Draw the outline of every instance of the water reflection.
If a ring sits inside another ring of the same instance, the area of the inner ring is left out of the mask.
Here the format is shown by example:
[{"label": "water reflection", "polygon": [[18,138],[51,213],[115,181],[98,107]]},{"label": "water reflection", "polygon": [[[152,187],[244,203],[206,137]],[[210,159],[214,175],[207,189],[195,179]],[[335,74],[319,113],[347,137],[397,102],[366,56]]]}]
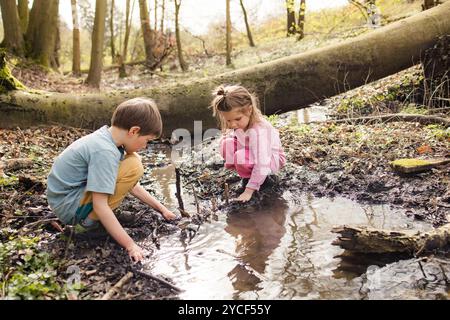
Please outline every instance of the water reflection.
[{"label": "water reflection", "polygon": [[234,298],[239,298],[240,293],[244,293],[250,291],[256,291],[260,289],[258,285],[260,282],[265,280],[264,274],[268,258],[279,245],[281,238],[286,234],[285,222],[289,206],[285,199],[279,198],[275,198],[260,204],[260,209],[251,208],[231,214],[227,217],[225,230],[236,239],[236,245],[235,254],[238,264],[227,274],[235,290]]}]

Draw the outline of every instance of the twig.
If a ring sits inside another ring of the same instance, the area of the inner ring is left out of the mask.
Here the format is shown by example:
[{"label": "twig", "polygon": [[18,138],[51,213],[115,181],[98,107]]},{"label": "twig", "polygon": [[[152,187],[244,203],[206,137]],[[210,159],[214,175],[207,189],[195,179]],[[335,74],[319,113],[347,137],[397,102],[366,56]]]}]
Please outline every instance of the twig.
[{"label": "twig", "polygon": [[129,272],[121,278],[115,285],[108,290],[108,292],[99,300],[107,300],[111,299],[111,297],[123,287],[123,285],[127,283],[133,276],[133,272]]},{"label": "twig", "polygon": [[347,123],[358,124],[356,123],[362,124],[371,122],[375,120],[381,120],[385,122],[403,121],[408,122],[418,122],[424,125],[429,124],[441,124],[446,126],[450,125],[450,120],[448,119],[435,116],[414,114],[403,114],[390,114],[384,115],[363,117],[342,119],[319,121],[310,122],[309,124],[316,123]]},{"label": "twig", "polygon": [[177,292],[179,292],[184,291],[165,280],[150,274],[141,270],[138,270],[133,268],[132,270],[133,272],[145,277],[159,282],[164,284],[172,289]]},{"label": "twig", "polygon": [[225,183],[224,186],[224,194],[227,206],[229,203],[229,187],[228,183]]},{"label": "twig", "polygon": [[176,178],[176,195],[180,209],[184,211],[184,205],[181,194],[181,177],[179,168],[175,168]]},{"label": "twig", "polygon": [[196,187],[192,186],[193,194],[194,194],[194,198],[197,210],[197,213],[200,214],[200,207],[196,191],[195,192],[195,188]]},{"label": "twig", "polygon": [[23,228],[28,228],[32,226],[37,225],[42,223],[43,224],[50,222],[56,221],[60,220],[57,218],[52,218],[48,219],[45,219],[36,221],[25,225]]}]

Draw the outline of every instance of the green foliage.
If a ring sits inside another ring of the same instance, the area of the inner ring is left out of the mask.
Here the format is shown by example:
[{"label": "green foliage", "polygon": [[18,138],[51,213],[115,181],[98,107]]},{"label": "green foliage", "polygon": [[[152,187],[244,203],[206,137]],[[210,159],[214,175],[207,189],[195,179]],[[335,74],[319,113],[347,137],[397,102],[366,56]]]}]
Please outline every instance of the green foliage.
[{"label": "green foliage", "polygon": [[277,126],[279,119],[279,115],[273,114],[275,115],[264,116],[273,126]]},{"label": "green foliage", "polygon": [[401,109],[401,113],[412,114],[420,114],[424,115],[428,113],[428,110],[423,106],[417,105],[413,103],[408,104],[408,105]]},{"label": "green foliage", "polygon": [[429,125],[425,128],[429,131],[429,136],[438,140],[445,140],[450,141],[450,127],[448,128],[444,128],[443,126],[435,124],[431,124],[433,125]]},{"label": "green foliage", "polygon": [[1,177],[0,175],[0,189],[2,189],[5,187],[13,187],[17,185],[18,183],[18,177],[16,176],[9,176]]},{"label": "green foliage", "polygon": [[289,127],[289,130],[299,135],[306,135],[310,133],[311,132],[311,128],[310,125],[306,124],[302,124],[298,125]]},{"label": "green foliage", "polygon": [[0,291],[5,299],[56,299],[65,298],[68,290],[75,290],[80,289],[62,285],[56,281],[58,262],[51,257],[47,252],[42,251],[38,248],[38,244],[41,239],[38,237],[18,236],[12,232],[3,229],[1,233],[2,243],[0,243],[0,269],[1,273],[0,282]]}]

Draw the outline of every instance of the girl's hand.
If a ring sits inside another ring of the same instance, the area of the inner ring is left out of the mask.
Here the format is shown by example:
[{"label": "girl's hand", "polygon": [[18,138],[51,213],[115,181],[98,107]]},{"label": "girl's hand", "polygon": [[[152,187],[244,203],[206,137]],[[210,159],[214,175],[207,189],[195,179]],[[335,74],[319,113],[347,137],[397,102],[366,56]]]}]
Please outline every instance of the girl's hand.
[{"label": "girl's hand", "polygon": [[170,211],[171,210],[165,209],[161,211],[161,213],[166,220],[173,220],[177,218],[177,215]]},{"label": "girl's hand", "polygon": [[145,252],[144,251],[144,250],[135,243],[132,244],[132,245],[127,248],[126,249],[129,255],[129,256],[134,263],[139,262],[144,259]]},{"label": "girl's hand", "polygon": [[246,202],[250,200],[255,190],[247,188],[245,190],[236,200],[242,202]]}]

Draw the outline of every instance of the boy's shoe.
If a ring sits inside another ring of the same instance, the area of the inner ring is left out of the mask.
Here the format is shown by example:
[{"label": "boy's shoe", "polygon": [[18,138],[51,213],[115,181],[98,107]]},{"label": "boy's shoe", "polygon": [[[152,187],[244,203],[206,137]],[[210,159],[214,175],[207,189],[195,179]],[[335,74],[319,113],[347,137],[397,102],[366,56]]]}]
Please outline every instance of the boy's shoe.
[{"label": "boy's shoe", "polygon": [[72,237],[73,239],[80,240],[93,240],[105,238],[108,236],[108,233],[99,222],[94,226],[90,227],[86,227],[79,223],[74,226],[67,225],[64,230],[64,234],[68,237]]}]

